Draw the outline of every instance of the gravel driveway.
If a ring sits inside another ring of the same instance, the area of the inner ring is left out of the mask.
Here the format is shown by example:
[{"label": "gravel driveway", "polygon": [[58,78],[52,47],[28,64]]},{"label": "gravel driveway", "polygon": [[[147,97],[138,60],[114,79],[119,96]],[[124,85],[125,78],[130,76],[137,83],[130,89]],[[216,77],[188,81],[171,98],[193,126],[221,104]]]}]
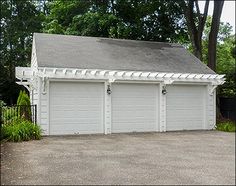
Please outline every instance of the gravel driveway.
[{"label": "gravel driveway", "polygon": [[34,141],[18,143],[5,143],[1,145],[1,184],[31,184],[52,184],[56,185],[61,184],[161,184],[235,184],[235,133],[229,133],[214,131],[185,131],[183,132],[151,133],[129,134],[96,135],[74,136],[45,137],[39,141]]}]

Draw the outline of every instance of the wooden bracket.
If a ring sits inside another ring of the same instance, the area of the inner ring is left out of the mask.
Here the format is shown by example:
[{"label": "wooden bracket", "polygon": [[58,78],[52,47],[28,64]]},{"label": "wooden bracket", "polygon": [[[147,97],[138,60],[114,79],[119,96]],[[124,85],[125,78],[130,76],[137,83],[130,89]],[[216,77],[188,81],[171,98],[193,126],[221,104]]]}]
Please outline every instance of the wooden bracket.
[{"label": "wooden bracket", "polygon": [[44,94],[45,96],[46,92],[46,82],[48,78],[44,76],[42,78],[42,89],[43,87],[42,94]]},{"label": "wooden bracket", "polygon": [[217,85],[210,85],[208,91],[209,89],[209,93],[212,97],[214,92],[214,91],[217,87]]}]

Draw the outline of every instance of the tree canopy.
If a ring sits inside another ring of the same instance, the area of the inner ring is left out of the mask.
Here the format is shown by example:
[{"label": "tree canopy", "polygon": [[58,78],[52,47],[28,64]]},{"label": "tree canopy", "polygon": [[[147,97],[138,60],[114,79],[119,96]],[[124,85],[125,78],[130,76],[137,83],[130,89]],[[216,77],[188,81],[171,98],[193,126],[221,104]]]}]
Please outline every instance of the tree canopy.
[{"label": "tree canopy", "polygon": [[[235,35],[231,35],[232,31],[232,26],[228,23],[226,23],[220,22],[219,29],[218,38],[217,36],[216,59],[216,72],[220,74],[225,74],[226,76],[226,83],[219,87],[219,94],[220,96],[229,97],[233,97],[236,95],[235,74]],[[212,18],[208,16],[206,21],[206,25],[203,34],[202,44],[203,48],[203,62],[207,64],[208,60],[208,43],[209,37],[208,37],[210,30]]]},{"label": "tree canopy", "polygon": [[1,99],[5,100],[8,104],[12,104],[16,101],[19,91],[20,87],[16,85],[15,80],[15,66],[26,66],[30,64],[31,53],[32,35],[34,32],[38,32],[42,29],[42,24],[43,16],[40,11],[38,11],[33,1],[4,0],[6,1],[1,1],[1,25],[0,48],[1,48],[0,53],[1,54],[0,59],[1,63],[0,64],[1,75],[0,76],[0,93]]},{"label": "tree canopy", "polygon": [[52,33],[65,34],[80,35],[106,37],[121,38],[140,40],[165,41],[179,41],[183,42],[187,40],[187,33],[184,22],[182,21],[183,17],[182,9],[179,3],[174,1],[160,0],[148,0],[150,1],[143,0],[135,1],[137,0],[126,1],[122,0],[110,1],[102,1],[100,2],[95,0],[91,1],[66,1],[61,0],[57,1],[53,1],[48,3],[50,10],[49,14],[46,18],[44,32]]}]

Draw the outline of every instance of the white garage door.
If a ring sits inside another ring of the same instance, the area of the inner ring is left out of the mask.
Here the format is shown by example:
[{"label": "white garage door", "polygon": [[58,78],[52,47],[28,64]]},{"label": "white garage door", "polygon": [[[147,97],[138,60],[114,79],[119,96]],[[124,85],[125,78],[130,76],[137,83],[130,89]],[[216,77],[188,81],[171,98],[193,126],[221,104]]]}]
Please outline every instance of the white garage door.
[{"label": "white garage door", "polygon": [[155,131],[157,130],[158,104],[157,99],[158,101],[158,85],[148,84],[123,84],[113,84],[112,87],[112,130],[111,128],[112,133],[127,132],[136,132]]},{"label": "white garage door", "polygon": [[73,134],[77,133],[81,134],[92,133],[103,133],[103,103],[104,85],[101,83],[89,83],[67,82],[51,82],[50,85],[50,135],[61,134]]},{"label": "white garage door", "polygon": [[204,129],[205,103],[206,87],[204,86],[179,85],[169,85],[171,86],[167,86],[167,92],[166,103],[167,107],[166,120],[166,129],[167,131],[176,130],[191,130]]}]

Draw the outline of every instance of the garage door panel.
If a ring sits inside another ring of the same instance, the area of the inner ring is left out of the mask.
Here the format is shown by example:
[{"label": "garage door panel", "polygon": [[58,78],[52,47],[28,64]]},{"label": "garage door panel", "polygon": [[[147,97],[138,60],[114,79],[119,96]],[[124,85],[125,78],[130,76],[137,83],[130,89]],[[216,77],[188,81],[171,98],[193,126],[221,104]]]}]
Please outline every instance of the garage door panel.
[{"label": "garage door panel", "polygon": [[188,99],[184,97],[176,97],[175,95],[175,98],[171,100],[171,99],[168,100],[167,107],[171,107],[176,105],[185,107],[188,106],[190,107],[189,102],[193,103],[190,105],[194,106],[198,106],[198,103],[199,99],[202,99],[202,97],[193,97],[190,99]]},{"label": "garage door panel", "polygon": [[112,133],[121,132],[132,132],[157,131],[157,112],[158,86],[151,84],[113,84],[112,89]]},{"label": "garage door panel", "polygon": [[51,82],[50,85],[50,134],[57,134],[92,133],[103,133],[103,101],[104,87],[102,83],[89,83],[67,82]]},{"label": "garage door panel", "polygon": [[[182,125],[182,122],[184,121],[180,121],[176,120],[175,123],[176,124],[171,124],[167,127],[172,128],[174,128],[174,130],[193,130],[202,129],[202,125],[198,123],[202,122],[201,121],[201,120],[199,121],[197,120],[194,122],[187,120],[185,121],[187,122],[191,122],[190,124],[186,125]],[[169,131],[171,131],[170,129]]]},{"label": "garage door panel", "polygon": [[[100,102],[99,100],[95,99],[93,99],[88,97],[84,99],[77,99],[79,98],[75,99],[73,98],[67,99],[69,98],[63,98],[63,101],[65,101],[72,106],[75,106],[75,102],[76,103],[82,106],[87,106],[87,104],[94,105],[92,106],[97,106]],[[58,99],[53,99],[51,100],[55,102],[55,105],[59,106],[63,106],[59,103],[57,103],[57,101],[61,101],[61,100],[57,98]],[[70,97],[74,97],[75,95],[72,96],[71,94]],[[58,97],[61,97],[59,98],[63,97],[63,95]],[[80,96],[79,94],[76,95]],[[67,96],[69,96],[68,94]]]},{"label": "garage door panel", "polygon": [[[202,113],[201,110],[197,110],[199,109],[203,109],[201,108],[197,108],[195,109],[193,108],[188,110],[180,109],[181,110],[175,109],[169,109],[168,116],[169,117],[168,119],[172,118],[172,116],[175,118],[181,117],[181,118],[185,117],[186,118],[199,118],[199,117],[201,118],[202,117]],[[191,112],[195,112],[194,114]]]},{"label": "garage door panel", "polygon": [[167,131],[176,130],[191,130],[204,129],[204,125],[205,105],[204,100],[205,102],[205,96],[206,86],[202,86],[182,85],[170,85],[168,86],[167,87],[167,95],[166,100],[167,106],[166,108],[167,112],[166,116],[167,118],[166,125],[166,129]]},{"label": "garage door panel", "polygon": [[154,119],[147,119],[147,117],[144,117],[140,118],[142,117],[137,117],[138,121],[136,121],[132,118],[131,117],[127,118],[129,117],[123,118],[125,117],[121,118],[120,117],[119,121],[115,121],[118,123],[126,123],[127,125],[127,121],[129,123],[136,123],[138,124],[136,125],[141,124],[145,121],[146,122],[145,125],[149,125],[147,124],[153,122],[157,121]]},{"label": "garage door panel", "polygon": [[53,111],[54,113],[57,112],[57,114],[63,114],[63,117],[65,117],[67,113],[72,119],[75,114],[80,116],[81,117],[79,118],[84,117],[88,118],[88,115],[90,115],[90,117],[96,116],[96,117],[100,116],[101,112],[97,110],[100,109],[100,108],[89,109],[89,111],[93,113],[89,114],[88,112],[88,109],[84,108],[85,109],[70,108],[66,108],[68,109],[61,107],[59,108],[55,108]]},{"label": "garage door panel", "polygon": [[183,118],[181,117],[177,118],[172,119],[174,118],[171,119],[168,119],[169,122],[173,122],[171,123],[169,123],[169,127],[172,123],[173,126],[176,125],[174,124],[179,122],[184,123],[188,123],[188,125],[191,125],[193,123],[199,123],[201,125],[199,122],[200,122],[203,120],[198,118],[200,117],[194,117],[196,118],[193,117],[189,118],[185,118],[185,121],[183,122]]},{"label": "garage door panel", "polygon": [[[70,134],[68,135],[72,134],[71,131],[75,129],[74,128],[69,126],[69,127],[64,129],[63,132],[64,136],[66,134]],[[91,129],[87,130],[85,130],[84,129],[83,134],[96,134],[97,132],[97,130],[95,129]],[[54,134],[52,135],[62,135],[61,132],[63,131],[59,130],[57,129],[59,128],[53,128]],[[76,132],[72,133],[75,134],[76,134]],[[78,134],[80,134],[79,132]]]},{"label": "garage door panel", "polygon": [[[117,113],[116,114],[126,115],[129,116],[131,112],[132,115],[134,115],[140,116],[140,113],[142,117],[142,113],[145,111],[146,113],[146,110],[140,109],[134,112],[133,110],[135,110],[133,108],[127,109],[125,113],[124,114],[124,107],[123,109],[123,110],[122,110],[115,109],[112,111]],[[152,113],[148,113],[148,111],[145,117],[148,115],[153,115],[156,116]],[[151,109],[153,109],[152,107]]]}]

